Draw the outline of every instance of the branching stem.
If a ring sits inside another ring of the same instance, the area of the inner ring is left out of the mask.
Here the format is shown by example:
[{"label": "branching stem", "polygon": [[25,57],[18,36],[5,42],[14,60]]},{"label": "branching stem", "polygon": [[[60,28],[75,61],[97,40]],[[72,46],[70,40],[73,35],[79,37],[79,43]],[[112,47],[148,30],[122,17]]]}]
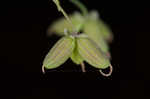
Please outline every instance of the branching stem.
[{"label": "branching stem", "polygon": [[88,11],[84,4],[82,3],[78,0],[69,0],[74,4],[80,9],[84,16],[86,16],[88,13]]},{"label": "branching stem", "polygon": [[52,1],[56,4],[58,11],[62,12],[62,13],[67,20],[74,29],[74,26],[71,20],[67,14],[63,9],[60,4],[59,0],[54,0]]}]

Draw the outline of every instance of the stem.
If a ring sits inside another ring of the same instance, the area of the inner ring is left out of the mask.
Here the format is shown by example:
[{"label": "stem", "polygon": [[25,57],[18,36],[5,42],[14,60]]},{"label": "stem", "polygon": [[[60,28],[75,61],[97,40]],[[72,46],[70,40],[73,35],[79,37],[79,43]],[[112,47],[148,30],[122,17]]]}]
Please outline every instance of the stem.
[{"label": "stem", "polygon": [[100,72],[101,74],[106,77],[111,76],[112,72],[113,72],[113,68],[111,64],[110,66],[110,70],[108,74],[103,73],[103,71],[101,69]]},{"label": "stem", "polygon": [[82,3],[78,0],[69,0],[74,4],[80,9],[84,16],[86,16],[88,13],[88,11],[84,4]]},{"label": "stem", "polygon": [[42,69],[43,74],[45,74],[45,68],[43,64]]},{"label": "stem", "polygon": [[54,0],[52,1],[56,4],[58,11],[62,12],[62,13],[67,20],[70,24],[73,28],[74,26],[72,22],[67,14],[60,5],[60,4],[59,0]]},{"label": "stem", "polygon": [[83,61],[80,65],[81,65],[82,72],[86,72],[85,67],[85,65]]}]

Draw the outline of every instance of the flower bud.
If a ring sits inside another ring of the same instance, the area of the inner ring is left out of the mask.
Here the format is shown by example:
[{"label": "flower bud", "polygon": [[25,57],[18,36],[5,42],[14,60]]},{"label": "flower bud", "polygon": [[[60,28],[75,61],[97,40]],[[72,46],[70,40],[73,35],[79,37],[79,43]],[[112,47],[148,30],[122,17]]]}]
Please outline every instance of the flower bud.
[{"label": "flower bud", "polygon": [[107,24],[99,17],[99,13],[96,11],[91,11],[89,14],[90,19],[92,19],[96,21],[97,22],[97,26],[101,32],[101,34],[102,34],[104,39],[108,42],[112,42],[113,38],[113,34],[111,30]]},{"label": "flower bud", "polygon": [[88,37],[96,43],[101,49],[104,53],[109,53],[109,48],[107,43],[105,39],[104,39],[99,26],[98,25],[98,21],[94,19],[89,18],[89,20],[88,18],[85,24],[84,23],[84,28],[83,32],[88,35]]},{"label": "flower bud", "polygon": [[[61,18],[55,21],[54,22],[53,24],[49,26],[48,30],[47,31],[49,36],[53,31],[55,34],[62,36],[63,34],[64,36],[64,29],[67,29],[68,32],[71,33],[75,31],[65,18],[63,18],[65,17]],[[70,18],[72,22],[75,27],[76,30],[79,30],[80,29],[82,25],[80,24],[83,24],[83,20],[84,20],[82,15],[80,13],[76,12],[74,13],[68,16],[71,16],[68,18]]]}]

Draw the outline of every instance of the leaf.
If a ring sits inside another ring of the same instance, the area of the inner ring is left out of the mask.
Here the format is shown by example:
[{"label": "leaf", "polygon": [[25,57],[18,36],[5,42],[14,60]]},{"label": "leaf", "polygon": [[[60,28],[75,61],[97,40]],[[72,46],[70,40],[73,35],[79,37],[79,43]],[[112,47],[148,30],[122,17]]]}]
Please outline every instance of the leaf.
[{"label": "leaf", "polygon": [[47,55],[44,60],[43,65],[45,68],[50,69],[56,68],[63,64],[72,54],[73,51],[75,47],[75,39],[70,37],[71,36],[66,36],[62,38],[54,45],[54,46]]}]

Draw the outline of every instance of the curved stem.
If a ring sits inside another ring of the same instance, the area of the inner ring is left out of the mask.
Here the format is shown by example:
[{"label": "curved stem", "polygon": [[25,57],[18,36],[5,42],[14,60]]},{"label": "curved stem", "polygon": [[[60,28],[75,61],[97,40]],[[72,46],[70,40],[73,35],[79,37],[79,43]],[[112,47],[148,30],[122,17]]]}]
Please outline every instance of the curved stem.
[{"label": "curved stem", "polygon": [[80,9],[84,16],[86,16],[88,12],[88,11],[84,4],[82,3],[78,0],[69,0],[74,4]]},{"label": "curved stem", "polygon": [[62,12],[62,13],[67,20],[70,24],[73,28],[74,26],[72,22],[67,14],[60,5],[60,4],[59,0],[54,0],[52,1],[56,4],[58,11]]},{"label": "curved stem", "polygon": [[45,68],[43,64],[42,69],[43,74],[45,74]]},{"label": "curved stem", "polygon": [[113,68],[111,64],[110,66],[110,70],[108,74],[105,74],[101,69],[100,72],[101,74],[106,77],[111,76],[112,72],[113,72]]}]

